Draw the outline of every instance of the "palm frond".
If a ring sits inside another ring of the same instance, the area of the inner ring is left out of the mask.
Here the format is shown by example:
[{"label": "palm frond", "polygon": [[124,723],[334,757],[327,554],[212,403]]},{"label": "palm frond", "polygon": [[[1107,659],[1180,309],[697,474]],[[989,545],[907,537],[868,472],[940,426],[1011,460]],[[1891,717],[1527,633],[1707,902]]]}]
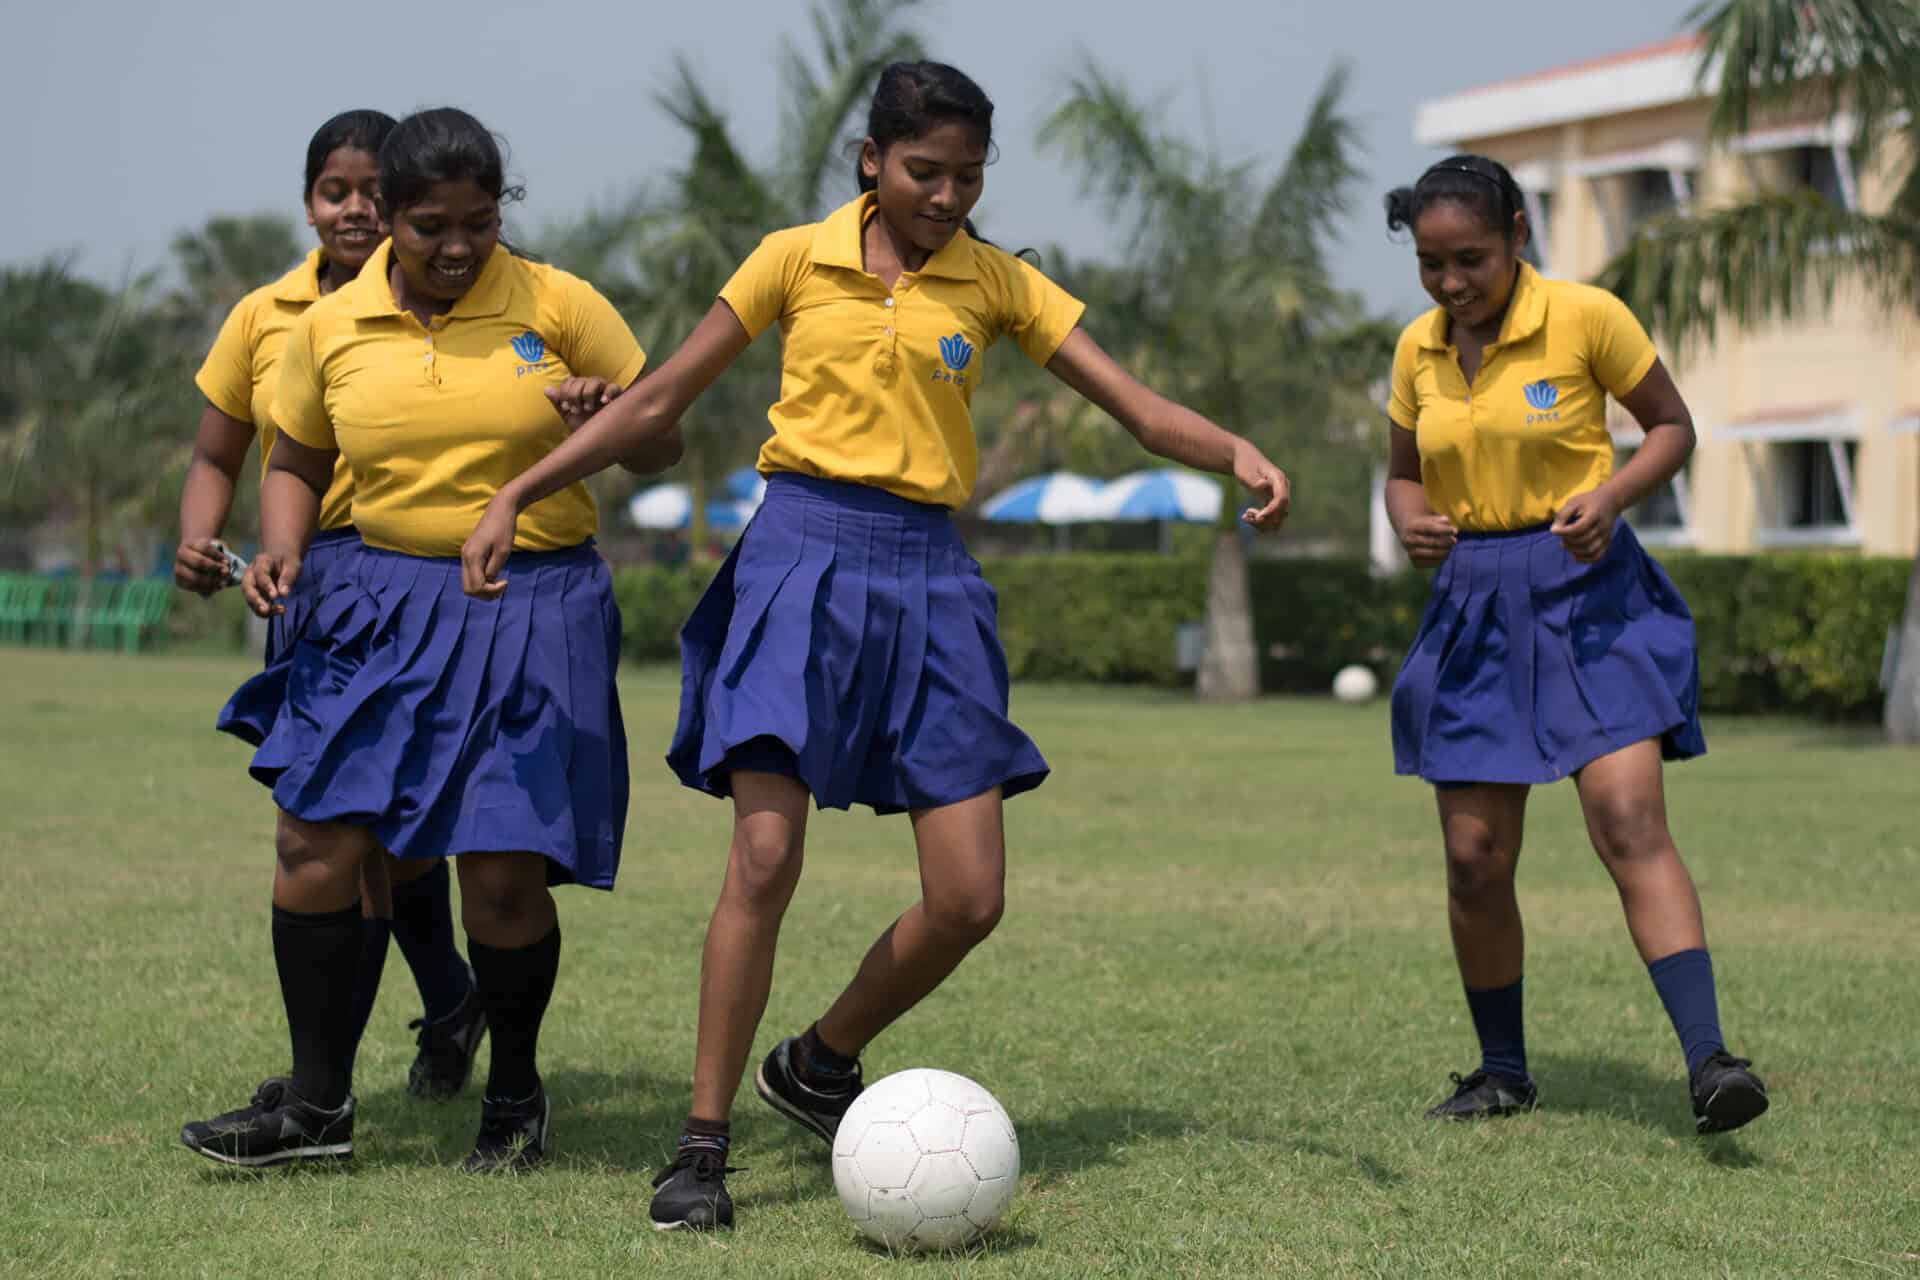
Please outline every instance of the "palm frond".
[{"label": "palm frond", "polygon": [[1363,177],[1357,161],[1364,148],[1358,122],[1344,111],[1351,68],[1342,61],[1330,69],[1315,96],[1306,121],[1289,152],[1287,160],[1263,196],[1251,240],[1256,254],[1281,258],[1296,268],[1324,265],[1340,223],[1351,210],[1354,185]]},{"label": "palm frond", "polygon": [[1744,133],[1758,112],[1769,107],[1812,105],[1830,115],[1844,108],[1858,116],[1868,134],[1901,110],[1920,117],[1920,5],[1913,0],[1708,0],[1691,10],[1686,21],[1705,37],[1702,78],[1720,73],[1710,126],[1717,137]]},{"label": "palm frond", "polygon": [[1195,178],[1200,167],[1196,151],[1182,140],[1160,134],[1151,123],[1161,104],[1137,100],[1114,76],[1083,52],[1076,68],[1067,75],[1064,96],[1040,127],[1040,146],[1063,157],[1078,176],[1083,190],[1124,214],[1134,223],[1136,240],[1176,209],[1199,213],[1204,194]]},{"label": "palm frond", "polygon": [[1654,330],[1680,346],[1714,337],[1722,317],[1747,327],[1826,308],[1841,282],[1857,279],[1890,306],[1909,306],[1920,285],[1920,225],[1894,216],[1871,216],[1847,210],[1808,192],[1761,198],[1704,213],[1668,217],[1648,226],[1594,281],[1617,295]]},{"label": "palm frond", "polygon": [[842,154],[853,116],[870,97],[880,72],[889,63],[924,58],[923,42],[904,20],[923,0],[837,0],[812,12],[815,52],[812,62],[792,38],[782,40],[778,55],[784,89],[783,112],[791,130],[786,137],[789,220],[802,221],[822,213],[822,189]]}]

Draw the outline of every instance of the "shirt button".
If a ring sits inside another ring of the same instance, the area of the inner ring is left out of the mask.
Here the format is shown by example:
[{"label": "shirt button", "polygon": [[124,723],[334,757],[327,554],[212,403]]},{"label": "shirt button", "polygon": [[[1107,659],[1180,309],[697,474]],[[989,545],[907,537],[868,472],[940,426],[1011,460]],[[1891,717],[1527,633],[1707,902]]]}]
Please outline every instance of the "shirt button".
[{"label": "shirt button", "polygon": [[889,296],[884,301],[884,306],[891,308],[895,306],[896,302],[895,298]]},{"label": "shirt button", "polygon": [[891,327],[888,327],[885,331],[885,335],[890,337],[894,335],[895,330]]}]

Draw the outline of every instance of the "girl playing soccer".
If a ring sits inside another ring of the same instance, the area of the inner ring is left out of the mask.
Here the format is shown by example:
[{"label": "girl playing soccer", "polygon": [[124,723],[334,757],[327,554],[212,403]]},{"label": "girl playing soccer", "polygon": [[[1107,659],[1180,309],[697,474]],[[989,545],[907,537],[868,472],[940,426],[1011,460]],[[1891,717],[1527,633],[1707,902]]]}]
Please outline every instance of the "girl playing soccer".
[{"label": "girl playing soccer", "polygon": [[[304,208],[321,244],[299,265],[274,283],[249,294],[231,311],[195,380],[206,400],[181,501],[181,538],[175,561],[176,584],[206,596],[228,583],[226,557],[220,541],[248,449],[259,436],[263,476],[276,438],[270,410],[283,350],[294,322],[315,302],[353,280],[388,232],[377,202],[377,151],[395,123],[381,111],[341,112],[321,126],[307,146]],[[363,901],[361,958],[352,1014],[356,1044],[372,1010],[391,935],[410,965],[424,1006],[407,1090],[418,1097],[448,1098],[464,1088],[485,1024],[468,967],[455,947],[446,868],[439,861],[402,864],[383,859],[375,864]],[[334,563],[356,536],[351,521],[352,478],[342,462],[326,490],[299,587],[269,622],[266,666],[280,674]],[[284,681],[262,681],[251,700],[223,717],[221,727],[257,745],[273,721],[284,693]]]},{"label": "girl playing soccer", "polygon": [[[1521,1011],[1523,933],[1513,885],[1530,785],[1573,776],[1593,846],[1617,885],[1631,935],[1684,1047],[1698,1132],[1734,1130],[1767,1109],[1763,1082],[1723,1044],[1698,895],[1667,827],[1661,762],[1703,754],[1693,625],[1683,600],[1619,516],[1675,476],[1695,444],[1689,411],[1640,324],[1618,299],[1596,288],[1542,278],[1520,258],[1529,234],[1521,193],[1504,167],[1481,156],[1454,156],[1386,198],[1389,229],[1412,229],[1422,285],[1438,304],[1402,332],[1392,370],[1388,515],[1415,565],[1438,569],[1426,613],[1392,692],[1395,769],[1435,784],[1447,862],[1450,929],[1483,1059],[1429,1115],[1464,1119],[1532,1109],[1538,1092],[1527,1069]],[[1612,394],[1645,430],[1645,443],[1616,475],[1604,411]]]},{"label": "girl playing soccer", "polygon": [[950,65],[892,64],[881,74],[856,168],[861,195],[821,222],[769,234],[674,357],[496,496],[462,551],[467,590],[485,600],[525,593],[506,560],[524,511],[666,430],[757,335],[778,323],[784,338],[782,388],[758,467],[769,478],[764,504],[684,627],[682,708],[668,760],[685,784],[734,801],[735,827],[725,877],[704,947],[692,1108],[674,1161],[658,1178],[650,1215],[659,1229],[729,1226],[734,1210],[724,1182],[731,1106],[768,998],[778,930],[800,873],[808,804],[910,814],[924,893],[872,945],[850,985],[814,1025],[774,1046],[754,1080],[765,1102],[828,1142],[861,1087],[858,1056],[873,1038],[932,991],[997,924],[1004,897],[1003,799],[1040,785],[1048,765],[1008,716],[1008,677],[995,629],[995,596],[958,540],[949,513],[969,498],[977,460],[968,403],[982,373],[978,353],[1002,336],[1120,421],[1152,453],[1236,477],[1262,499],[1244,518],[1268,530],[1286,516],[1288,481],[1254,446],[1133,381],[1078,327],[1083,307],[1030,265],[975,238],[966,219],[981,195],[994,107],[978,86]]},{"label": "girl playing soccer", "polygon": [[[348,543],[287,663],[285,696],[250,766],[280,806],[272,933],[294,1050],[293,1078],[261,1088],[249,1106],[184,1128],[185,1144],[208,1157],[245,1166],[350,1154],[354,1107],[348,1070],[361,867],[383,847],[404,861],[457,856],[468,948],[492,1038],[490,1069],[469,1171],[532,1167],[544,1157],[549,1107],[536,1065],[537,1036],[556,979],[561,941],[551,883],[613,886],[628,802],[625,739],[613,677],[620,631],[606,566],[591,544],[597,513],[583,486],[571,486],[527,513],[507,565],[519,588],[499,604],[476,605],[462,596],[456,552],[494,490],[558,443],[567,430],[546,392],[578,375],[596,396],[632,382],[645,357],[618,313],[583,280],[514,255],[500,240],[500,204],[510,197],[496,140],[468,113],[442,108],[402,120],[379,151],[379,191],[393,231],[356,279],[302,315],[289,337],[272,419],[281,430],[263,490],[263,546],[242,584],[256,614],[280,613],[294,596],[338,457],[350,467],[358,542]],[[679,439],[669,432],[621,460],[642,470],[672,463]]]}]

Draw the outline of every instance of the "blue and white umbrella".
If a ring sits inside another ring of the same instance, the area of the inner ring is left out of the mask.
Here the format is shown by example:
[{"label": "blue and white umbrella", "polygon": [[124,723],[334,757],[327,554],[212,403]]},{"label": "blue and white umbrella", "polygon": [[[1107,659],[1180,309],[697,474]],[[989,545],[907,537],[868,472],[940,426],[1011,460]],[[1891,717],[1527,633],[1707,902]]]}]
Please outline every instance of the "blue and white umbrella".
[{"label": "blue and white umbrella", "polygon": [[1219,483],[1195,473],[1174,469],[1160,469],[1129,474],[1108,482],[1099,493],[1095,519],[1119,521],[1177,521],[1211,523],[1219,517],[1223,491]]},{"label": "blue and white umbrella", "polygon": [[724,478],[724,486],[730,499],[757,507],[763,498],[766,486],[765,479],[753,467],[742,467],[731,472]]},{"label": "blue and white umbrella", "polygon": [[980,509],[981,516],[988,521],[1061,525],[1099,519],[1099,501],[1102,490],[1099,482],[1070,472],[1056,472],[1031,478],[1014,485],[985,502]]},{"label": "blue and white umbrella", "polygon": [[[653,530],[678,530],[688,527],[692,512],[692,494],[686,485],[668,483],[656,485],[634,495],[627,505],[627,517],[636,527]],[[739,501],[712,501],[707,504],[707,521],[710,528],[724,531],[743,528],[759,504]]]}]

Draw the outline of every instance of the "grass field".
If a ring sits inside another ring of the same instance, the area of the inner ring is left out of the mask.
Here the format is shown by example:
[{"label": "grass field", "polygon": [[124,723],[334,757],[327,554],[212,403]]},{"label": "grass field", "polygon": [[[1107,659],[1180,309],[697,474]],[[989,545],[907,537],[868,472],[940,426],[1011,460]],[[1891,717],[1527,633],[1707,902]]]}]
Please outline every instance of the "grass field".
[{"label": "grass field", "polygon": [[[267,939],[271,804],[244,773],[245,747],[210,731],[214,709],[248,669],[241,662],[8,652],[0,693],[1,1106],[11,1147],[0,1162],[0,1268],[20,1275],[914,1276],[1920,1276],[1920,757],[1881,749],[1870,735],[1787,722],[1710,721],[1711,756],[1670,773],[1673,822],[1705,897],[1726,1029],[1774,1089],[1774,1111],[1736,1136],[1693,1137],[1678,1050],[1564,785],[1536,798],[1520,887],[1530,926],[1529,1038],[1543,1109],[1502,1123],[1441,1128],[1419,1115],[1476,1056],[1450,955],[1430,794],[1390,775],[1384,708],[1289,700],[1218,709],[1162,692],[1021,687],[1015,711],[1055,764],[1049,785],[1011,805],[1007,921],[946,988],[869,1050],[868,1078],[915,1064],[959,1069],[995,1090],[1020,1127],[1027,1174],[1008,1223],[969,1258],[891,1259],[858,1243],[833,1194],[825,1153],[746,1094],[736,1118],[740,1231],[717,1238],[655,1235],[645,1219],[650,1183],[687,1104],[698,949],[722,865],[729,809],[675,787],[660,760],[678,686],[670,672],[641,671],[622,684],[635,759],[633,813],[618,892],[562,891],[565,958],[541,1053],[555,1107],[550,1167],[511,1180],[463,1177],[478,1101],[424,1105],[401,1092],[417,1001],[397,950],[360,1060],[357,1159],[340,1170],[227,1175],[178,1146],[179,1124],[238,1104],[288,1057]],[[826,813],[812,826],[808,870],[789,918],[762,1050],[825,1006],[872,936],[916,891],[905,821]]]}]

